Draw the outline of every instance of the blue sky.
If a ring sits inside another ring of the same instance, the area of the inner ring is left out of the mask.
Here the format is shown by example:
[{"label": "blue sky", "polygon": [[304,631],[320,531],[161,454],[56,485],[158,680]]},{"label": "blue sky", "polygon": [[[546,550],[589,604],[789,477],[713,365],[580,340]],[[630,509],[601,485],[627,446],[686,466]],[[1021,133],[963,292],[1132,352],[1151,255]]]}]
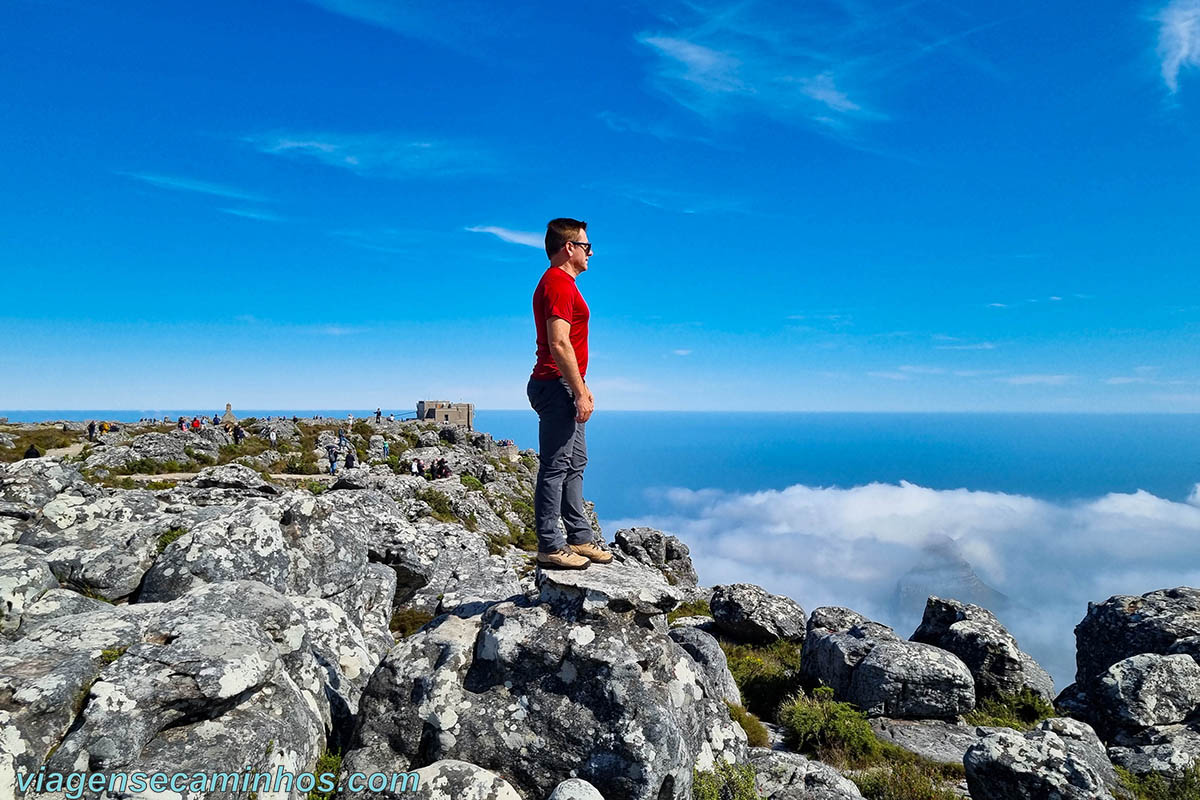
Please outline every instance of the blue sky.
[{"label": "blue sky", "polygon": [[550,217],[587,219],[597,254],[579,284],[593,311],[589,378],[600,409],[717,409],[744,404],[774,410],[1200,411],[1197,187],[1200,183],[1200,0],[1034,4],[921,2],[499,4],[369,0],[181,4],[11,0],[0,8],[0,226],[4,305],[0,320],[0,408],[411,407],[421,396],[468,400],[484,408],[521,408],[534,350],[530,295],[547,261],[538,243]]}]

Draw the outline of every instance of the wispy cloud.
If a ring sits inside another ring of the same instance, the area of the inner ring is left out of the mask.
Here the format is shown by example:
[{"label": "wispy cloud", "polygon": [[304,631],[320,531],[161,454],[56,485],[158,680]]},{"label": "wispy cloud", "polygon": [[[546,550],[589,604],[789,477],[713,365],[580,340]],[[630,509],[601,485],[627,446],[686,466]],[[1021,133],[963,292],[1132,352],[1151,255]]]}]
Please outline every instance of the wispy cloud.
[{"label": "wispy cloud", "polygon": [[286,218],[269,212],[252,209],[236,208],[221,208],[220,211],[224,213],[248,219],[273,222],[285,222]]},{"label": "wispy cloud", "polygon": [[253,202],[264,202],[266,198],[236,188],[214,183],[182,177],[145,173],[118,171],[117,174],[137,180],[160,188],[172,190],[198,193],[225,198]]},{"label": "wispy cloud", "polygon": [[515,6],[497,14],[495,5],[487,0],[456,0],[453,4],[431,0],[308,0],[312,5],[351,19],[405,36],[430,40],[469,55],[475,55],[474,43],[491,38],[511,39],[533,29],[530,21],[531,11]]},{"label": "wispy cloud", "polygon": [[471,232],[491,234],[506,242],[542,249],[545,245],[545,235],[532,232],[518,231],[496,226],[474,226],[464,229]]},{"label": "wispy cloud", "polygon": [[868,376],[880,378],[897,381],[904,381],[911,380],[912,376],[903,372],[881,371],[871,371],[866,373]]},{"label": "wispy cloud", "polygon": [[585,185],[585,189],[596,189],[637,202],[649,207],[665,211],[686,214],[697,214],[718,213],[722,214],[741,213],[751,213],[747,202],[729,193],[715,193],[691,192],[657,186],[633,185],[609,185],[597,183]]},{"label": "wispy cloud", "polygon": [[687,356],[691,355],[693,351],[689,349],[676,349],[671,352],[677,356]]},{"label": "wispy cloud", "polygon": [[365,328],[331,324],[327,325],[321,325],[309,326],[302,328],[302,332],[324,336],[339,337],[358,334],[364,332]]},{"label": "wispy cloud", "polygon": [[393,134],[357,134],[323,133],[308,134],[274,133],[245,137],[244,141],[263,153],[345,169],[361,176],[391,178],[407,178],[423,176],[451,176],[492,172],[497,168],[496,162],[477,147],[463,142],[414,138]]},{"label": "wispy cloud", "polygon": [[1200,0],[1171,0],[1160,12],[1157,17],[1160,24],[1158,48],[1163,79],[1172,94],[1178,92],[1180,71],[1186,67],[1200,66]]},{"label": "wispy cloud", "polygon": [[996,349],[997,345],[991,342],[979,342],[981,343],[946,345],[936,345],[934,349],[945,350],[989,350]]},{"label": "wispy cloud", "polygon": [[819,131],[860,148],[857,131],[865,122],[886,120],[889,116],[878,104],[903,78],[897,72],[911,72],[917,62],[941,50],[953,51],[958,58],[994,71],[976,55],[963,56],[962,39],[998,23],[988,22],[963,29],[960,15],[947,22],[930,19],[922,1],[873,8],[865,1],[774,5],[751,1],[717,6],[710,2],[691,0],[664,9],[658,29],[640,33],[635,39],[654,56],[651,85],[679,104],[710,119],[731,113],[754,112],[793,122],[804,122]]},{"label": "wispy cloud", "polygon": [[935,375],[944,374],[946,370],[940,367],[936,367],[913,365],[902,365],[897,368],[902,372],[916,374]]},{"label": "wispy cloud", "polygon": [[1075,376],[1063,374],[1027,374],[997,378],[997,380],[1014,385],[1065,385],[1073,380]]}]

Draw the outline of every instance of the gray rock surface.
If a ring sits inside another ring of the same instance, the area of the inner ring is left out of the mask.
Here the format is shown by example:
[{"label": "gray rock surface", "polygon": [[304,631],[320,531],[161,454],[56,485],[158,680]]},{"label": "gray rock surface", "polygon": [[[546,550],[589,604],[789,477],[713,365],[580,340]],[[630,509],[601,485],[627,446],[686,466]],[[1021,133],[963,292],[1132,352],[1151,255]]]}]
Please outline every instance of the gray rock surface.
[{"label": "gray rock surface", "polygon": [[1108,756],[1113,763],[1139,775],[1154,773],[1176,777],[1182,776],[1200,757],[1200,727],[1194,723],[1186,725],[1181,724],[1158,726],[1132,732],[1117,731],[1108,749]]},{"label": "gray rock surface", "polygon": [[536,583],[542,600],[563,616],[588,615],[607,609],[618,613],[633,612],[643,618],[658,618],[657,622],[665,629],[665,613],[673,609],[681,601],[682,591],[669,584],[658,570],[631,559],[623,561],[614,560],[610,565],[594,564],[583,570],[537,570]]},{"label": "gray rock surface", "polygon": [[902,720],[886,718],[871,718],[870,724],[877,737],[931,761],[946,764],[961,764],[966,751],[983,737],[1000,729],[996,728],[980,728],[975,726],[940,720]]},{"label": "gray rock surface", "polygon": [[968,750],[964,758],[967,781],[973,800],[1112,800],[1113,796],[1106,787],[1101,776],[1087,761],[1074,754],[1062,737],[1052,730],[1042,728],[1023,735],[1008,729],[1002,729],[986,736]]},{"label": "gray rock surface", "polygon": [[605,800],[598,790],[588,782],[577,778],[571,778],[559,784],[546,800]]},{"label": "gray rock surface", "polygon": [[733,584],[714,587],[710,603],[713,618],[719,630],[731,637],[745,641],[766,644],[779,640],[800,641],[805,637],[806,614],[799,604],[790,598],[771,594],[754,584]]},{"label": "gray rock surface", "polygon": [[[524,800],[506,780],[495,773],[460,760],[445,759],[415,770],[419,780],[419,796],[431,800]],[[401,798],[411,797],[413,793],[404,791],[394,793],[386,791],[372,796],[388,798]]]},{"label": "gray rock surface", "polygon": [[765,748],[751,748],[750,753],[750,763],[756,768],[756,787],[763,800],[861,800],[862,796],[855,784],[827,765],[795,753],[776,751]]},{"label": "gray rock surface", "polygon": [[673,626],[668,635],[692,657],[712,687],[712,694],[725,700],[733,705],[742,706],[743,702],[740,691],[729,670],[726,656],[716,639],[711,635],[695,627],[685,626],[677,627]]},{"label": "gray rock surface", "polygon": [[1027,687],[1051,703],[1054,698],[1053,681],[1047,672],[1030,656],[1019,648],[1015,639],[991,612],[976,605],[930,596],[927,601],[921,624],[911,637],[912,641],[929,644],[951,652],[966,664],[974,679],[977,696],[981,698],[1017,694]]},{"label": "gray rock surface", "polygon": [[1124,659],[1110,666],[1099,679],[1097,696],[1101,701],[1101,711],[1117,726],[1136,729],[1180,723],[1191,717],[1200,704],[1200,665],[1188,654],[1163,655],[1144,653]]},{"label": "gray rock surface", "polygon": [[689,655],[663,633],[634,624],[635,611],[616,613],[606,603],[591,610],[586,620],[566,620],[550,606],[522,601],[495,604],[476,617],[443,616],[393,648],[372,678],[360,704],[361,724],[344,764],[353,771],[419,767],[445,758],[468,758],[480,767],[503,772],[520,792],[529,797],[546,797],[572,770],[607,796],[640,800],[689,798],[693,768],[711,769],[716,758],[738,761],[745,758],[745,733],[730,720],[724,702],[714,696]]},{"label": "gray rock surface", "polygon": [[34,548],[18,544],[1,544],[0,549],[0,637],[13,637],[22,623],[23,616],[27,609],[47,591],[58,587],[59,583],[46,561],[42,552]]},{"label": "gray rock surface", "polygon": [[614,538],[615,546],[637,561],[660,570],[671,585],[684,586],[697,586],[697,576],[692,563],[688,547],[676,537],[648,527],[635,527],[616,531]]}]

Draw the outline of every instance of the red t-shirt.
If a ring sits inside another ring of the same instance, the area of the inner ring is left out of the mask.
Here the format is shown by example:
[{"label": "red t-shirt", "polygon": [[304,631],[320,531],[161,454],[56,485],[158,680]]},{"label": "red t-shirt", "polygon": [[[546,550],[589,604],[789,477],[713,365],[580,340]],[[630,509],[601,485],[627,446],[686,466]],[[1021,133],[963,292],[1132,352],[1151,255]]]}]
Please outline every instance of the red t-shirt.
[{"label": "red t-shirt", "polygon": [[551,267],[544,273],[535,290],[532,303],[537,333],[536,337],[537,347],[536,361],[532,374],[534,379],[554,379],[562,377],[548,345],[546,322],[551,317],[560,317],[570,323],[570,340],[578,364],[581,377],[585,377],[588,363],[588,325],[590,311],[576,285],[575,278],[559,267]]}]

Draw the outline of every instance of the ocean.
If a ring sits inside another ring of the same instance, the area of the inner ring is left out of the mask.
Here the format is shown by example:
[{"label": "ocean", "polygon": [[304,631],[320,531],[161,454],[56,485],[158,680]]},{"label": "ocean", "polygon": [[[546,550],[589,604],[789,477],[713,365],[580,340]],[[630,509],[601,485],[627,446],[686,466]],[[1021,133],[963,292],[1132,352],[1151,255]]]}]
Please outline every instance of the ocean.
[{"label": "ocean", "polygon": [[[919,622],[924,596],[937,594],[989,606],[1064,688],[1073,675],[1073,627],[1084,615],[1089,601],[1200,582],[1200,415],[1082,414],[601,412],[587,424],[589,460],[584,494],[594,502],[608,538],[620,528],[644,523],[678,536],[689,545],[702,585],[746,581],[794,598],[808,610],[820,605],[846,605],[909,635]],[[532,411],[478,411],[475,428],[536,448],[537,420]],[[152,411],[0,411],[12,421],[101,418],[135,420]],[[300,416],[368,417],[373,408],[295,411]],[[291,410],[238,410],[240,416],[287,415]],[[158,410],[156,416],[202,413]]]}]

